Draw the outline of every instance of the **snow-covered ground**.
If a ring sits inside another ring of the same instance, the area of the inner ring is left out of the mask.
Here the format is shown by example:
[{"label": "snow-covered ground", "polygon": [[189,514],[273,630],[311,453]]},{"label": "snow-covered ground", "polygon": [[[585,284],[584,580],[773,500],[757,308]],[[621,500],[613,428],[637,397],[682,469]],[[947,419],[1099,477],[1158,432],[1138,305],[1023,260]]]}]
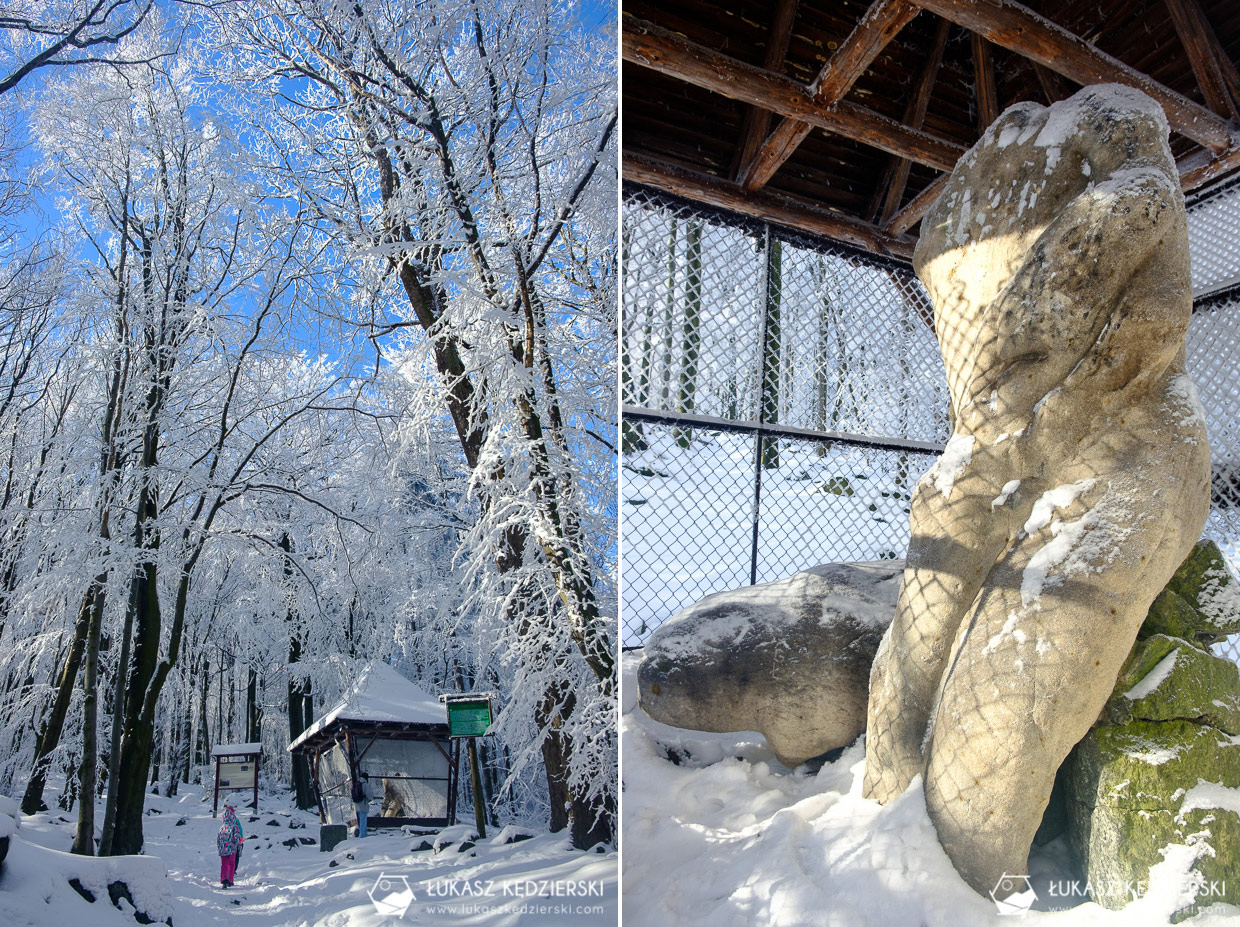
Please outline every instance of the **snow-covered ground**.
[{"label": "snow-covered ground", "polygon": [[[625,927],[672,925],[679,927],[954,927],[993,923],[1027,923],[1059,927],[1122,927],[1168,923],[1170,914],[1182,906],[1184,878],[1193,853],[1176,847],[1152,873],[1146,896],[1118,912],[1072,898],[1065,843],[1054,841],[1031,858],[1029,876],[1038,900],[1027,914],[1001,918],[994,902],[975,893],[957,874],[939,844],[925,808],[919,778],[900,799],[883,806],[861,797],[865,753],[859,742],[816,773],[782,767],[759,734],[708,734],[677,729],[649,720],[637,705],[636,667],[641,654],[631,653],[624,657],[622,733],[623,795],[623,910]],[[1240,908],[1219,904],[1191,920],[1194,927],[1237,926]]]},{"label": "snow-covered ground", "polygon": [[[295,810],[287,793],[261,795],[258,814],[239,811],[247,839],[234,888],[221,890],[214,838],[220,823],[197,787],[184,787],[177,798],[147,797],[146,856],[95,861],[67,854],[73,838],[74,818],[56,809],[22,820],[0,874],[0,923],[8,927],[134,927],[134,918],[109,904],[105,883],[118,877],[129,881],[136,901],[160,919],[170,913],[174,927],[195,927],[226,923],[267,927],[423,924],[492,927],[547,925],[615,925],[618,917],[617,852],[583,852],[570,848],[567,837],[508,826],[467,848],[473,829],[465,824],[426,837],[387,830],[344,842],[328,853],[320,852],[318,816]],[[98,898],[92,905],[67,884],[76,875]],[[381,913],[369,893],[381,901],[395,893],[396,908]],[[402,916],[406,890],[414,894]],[[532,837],[510,842],[520,832]]]}]

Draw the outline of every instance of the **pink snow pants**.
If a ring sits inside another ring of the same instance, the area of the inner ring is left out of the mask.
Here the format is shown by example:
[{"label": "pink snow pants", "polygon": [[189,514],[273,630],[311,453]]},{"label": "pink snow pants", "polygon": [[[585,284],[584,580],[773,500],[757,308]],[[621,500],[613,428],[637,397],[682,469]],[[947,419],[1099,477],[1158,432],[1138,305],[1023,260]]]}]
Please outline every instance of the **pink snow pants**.
[{"label": "pink snow pants", "polygon": [[236,853],[232,854],[221,856],[221,876],[220,878],[222,883],[232,882],[234,880],[236,865]]}]

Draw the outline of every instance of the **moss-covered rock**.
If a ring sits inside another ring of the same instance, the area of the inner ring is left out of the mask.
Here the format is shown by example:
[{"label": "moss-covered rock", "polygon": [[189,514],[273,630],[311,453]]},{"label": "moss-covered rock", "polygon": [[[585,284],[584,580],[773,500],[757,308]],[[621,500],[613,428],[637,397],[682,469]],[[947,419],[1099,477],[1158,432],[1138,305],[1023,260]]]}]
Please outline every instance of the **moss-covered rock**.
[{"label": "moss-covered rock", "polygon": [[1240,722],[1240,667],[1210,652],[1209,645],[1240,631],[1240,585],[1231,575],[1216,544],[1207,540],[1197,545],[1153,603],[1134,649],[1121,671],[1100,722],[1070,754],[1064,769],[1069,842],[1097,903],[1119,909],[1145,891],[1151,867],[1163,861],[1163,850],[1170,845],[1186,845],[1198,853],[1189,877],[1204,884],[1195,904],[1178,912],[1173,921],[1193,915],[1199,906],[1225,902],[1240,905]]},{"label": "moss-covered rock", "polygon": [[1202,629],[1202,625],[1209,623],[1207,619],[1182,597],[1166,587],[1154,600],[1144,623],[1138,635],[1140,639],[1160,634],[1185,639],[1203,648],[1224,639],[1225,635]]},{"label": "moss-covered rock", "polygon": [[1109,908],[1120,908],[1145,890],[1151,866],[1163,860],[1161,850],[1171,844],[1184,844],[1200,851],[1193,871],[1208,884],[1221,883],[1205,902],[1240,904],[1240,881],[1235,878],[1236,860],[1240,859],[1240,814],[1218,807],[1223,789],[1240,789],[1240,740],[1213,728],[1187,721],[1133,721],[1123,725],[1101,725],[1093,729],[1072,754],[1068,763],[1067,794],[1070,843],[1083,876],[1090,882],[1095,901]]},{"label": "moss-covered rock", "polygon": [[1212,726],[1232,735],[1240,735],[1240,668],[1233,662],[1198,648],[1182,639],[1159,634],[1138,642],[1119,676],[1113,695],[1107,706],[1107,715],[1114,723],[1123,723],[1132,719],[1155,721],[1188,720]]},{"label": "moss-covered rock", "polygon": [[[1195,629],[1199,633],[1223,636],[1240,632],[1240,585],[1232,576],[1216,543],[1210,540],[1203,540],[1198,543],[1167,584],[1165,591],[1177,596],[1190,606],[1200,619]],[[1178,636],[1187,636],[1169,629],[1168,632]]]}]

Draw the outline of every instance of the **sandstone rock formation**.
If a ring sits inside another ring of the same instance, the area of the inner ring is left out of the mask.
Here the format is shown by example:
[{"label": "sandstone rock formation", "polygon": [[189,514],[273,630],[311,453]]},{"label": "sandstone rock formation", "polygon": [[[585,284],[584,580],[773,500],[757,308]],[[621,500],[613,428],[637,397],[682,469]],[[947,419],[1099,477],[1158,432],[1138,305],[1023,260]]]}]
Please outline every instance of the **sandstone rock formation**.
[{"label": "sandstone rock formation", "polygon": [[651,718],[675,726],[712,732],[755,731],[762,733],[783,764],[793,767],[807,759],[851,743],[864,730],[870,667],[880,639],[893,616],[904,562],[891,560],[868,563],[826,564],[776,582],[715,594],[680,612],[651,635],[638,673],[640,706]]},{"label": "sandstone rock formation", "polygon": [[912,501],[912,539],[896,617],[875,658],[868,711],[866,794],[885,802],[922,774],[929,812],[946,852],[968,883],[986,893],[1004,872],[1021,872],[1060,763],[1098,718],[1152,601],[1200,536],[1208,508],[1209,450],[1196,392],[1184,369],[1184,338],[1191,307],[1185,215],[1163,113],[1150,99],[1128,87],[1089,87],[1048,109],[1028,102],[1008,109],[958,164],[940,200],[923,221],[914,264],[934,303],[936,332],[946,365],[954,430],[945,453],[919,485]]}]

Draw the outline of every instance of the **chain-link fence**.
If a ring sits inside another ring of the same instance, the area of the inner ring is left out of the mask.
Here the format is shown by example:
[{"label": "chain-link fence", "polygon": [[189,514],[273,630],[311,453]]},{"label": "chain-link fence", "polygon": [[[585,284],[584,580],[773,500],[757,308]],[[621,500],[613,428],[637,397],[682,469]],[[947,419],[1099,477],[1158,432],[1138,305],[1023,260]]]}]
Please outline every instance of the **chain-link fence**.
[{"label": "chain-link fence", "polygon": [[[623,561],[622,608],[625,647],[639,646],[668,616],[710,593],[774,579],[819,563],[903,556],[909,542],[908,503],[912,488],[936,457],[948,435],[946,384],[927,295],[908,267],[634,187],[626,187],[623,217],[624,275],[622,352],[623,440],[621,491]],[[1212,295],[1198,303],[1189,335],[1189,366],[1206,406],[1215,464],[1215,500],[1207,533],[1218,539],[1233,564],[1240,564],[1240,303],[1225,286],[1240,276],[1240,187],[1197,199],[1190,216],[1195,288]]]}]

